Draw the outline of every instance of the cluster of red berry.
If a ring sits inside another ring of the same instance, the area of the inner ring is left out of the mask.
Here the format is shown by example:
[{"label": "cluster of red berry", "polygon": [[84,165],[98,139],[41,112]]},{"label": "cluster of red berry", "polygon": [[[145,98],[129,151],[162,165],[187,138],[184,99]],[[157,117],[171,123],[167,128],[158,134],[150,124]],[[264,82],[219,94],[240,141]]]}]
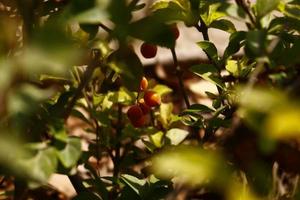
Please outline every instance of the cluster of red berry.
[{"label": "cluster of red berry", "polygon": [[[156,56],[157,50],[157,46],[152,44],[146,43],[145,42],[141,45],[140,50],[140,51],[144,58],[154,58]],[[179,29],[178,29],[176,24],[172,25],[171,24],[170,28],[173,34],[175,40],[177,40],[177,38],[178,38],[180,34]]]},{"label": "cluster of red berry", "polygon": [[148,86],[148,80],[144,77],[143,77],[140,83],[139,93],[143,91],[144,95],[143,98],[139,99],[137,103],[129,108],[127,112],[127,115],[131,123],[134,127],[141,127],[145,125],[146,121],[147,115],[153,107],[159,106],[161,102],[161,98],[160,97],[156,92],[149,90],[147,90]]}]

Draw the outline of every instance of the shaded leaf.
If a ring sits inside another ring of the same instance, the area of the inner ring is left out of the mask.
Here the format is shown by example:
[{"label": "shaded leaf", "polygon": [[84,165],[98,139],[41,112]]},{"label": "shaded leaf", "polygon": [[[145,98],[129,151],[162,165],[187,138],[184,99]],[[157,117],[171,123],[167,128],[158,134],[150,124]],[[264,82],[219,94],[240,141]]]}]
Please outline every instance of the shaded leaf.
[{"label": "shaded leaf", "polygon": [[225,31],[229,33],[233,33],[237,31],[236,30],[235,25],[230,21],[225,19],[222,19],[218,20],[214,20],[209,26],[210,28],[214,28],[219,29]]},{"label": "shaded leaf", "polygon": [[76,164],[79,159],[81,155],[81,142],[80,138],[69,137],[66,142],[67,142],[64,148],[65,149],[60,150],[57,152],[59,160],[60,160],[64,167],[68,168],[72,167]]}]

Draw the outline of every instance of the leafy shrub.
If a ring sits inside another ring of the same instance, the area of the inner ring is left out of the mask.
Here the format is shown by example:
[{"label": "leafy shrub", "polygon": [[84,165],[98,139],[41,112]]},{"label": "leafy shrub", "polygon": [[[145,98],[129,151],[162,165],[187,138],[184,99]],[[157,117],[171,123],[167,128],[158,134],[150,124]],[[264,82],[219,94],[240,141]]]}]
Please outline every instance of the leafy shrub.
[{"label": "leafy shrub", "polygon": [[[52,190],[46,183],[53,173],[67,174],[78,195],[73,199],[176,199],[178,194],[188,199],[300,199],[300,193],[298,180],[300,165],[299,147],[300,121],[299,89],[300,15],[300,2],[296,0],[257,0],[251,3],[245,0],[228,1],[222,0],[203,1],[199,0],[157,0],[148,7],[138,0],[127,1],[123,0],[47,0],[8,1],[4,0],[0,4],[1,13],[0,60],[0,109],[1,129],[0,152],[2,184],[11,180],[14,184],[13,190],[7,188],[1,195],[5,198],[14,198],[18,199],[37,198],[39,189]],[[206,91],[207,96],[211,101],[211,106],[190,102],[191,93],[186,90],[182,74],[187,72],[181,67],[176,54],[176,41],[180,33],[175,23],[197,30],[204,37],[197,44],[206,55],[209,62],[192,65],[189,69],[195,76],[210,82],[218,89],[217,95]],[[172,91],[171,87],[158,83],[150,77],[145,78],[144,67],[131,45],[137,40],[143,41],[141,52],[145,58],[156,57],[157,47],[169,49],[172,54],[179,91]],[[223,55],[209,39],[209,29],[218,29],[231,34]],[[175,92],[180,94],[186,106],[179,112],[174,112],[175,105],[172,96]],[[70,120],[81,121],[85,134],[79,137],[70,126]],[[247,30],[238,30],[234,24],[234,19],[246,24]],[[134,17],[138,11],[147,11],[148,15],[138,18]],[[87,170],[84,174],[77,169],[81,165]],[[108,173],[103,175],[101,169],[107,169]],[[100,164],[105,158],[110,161]]]}]

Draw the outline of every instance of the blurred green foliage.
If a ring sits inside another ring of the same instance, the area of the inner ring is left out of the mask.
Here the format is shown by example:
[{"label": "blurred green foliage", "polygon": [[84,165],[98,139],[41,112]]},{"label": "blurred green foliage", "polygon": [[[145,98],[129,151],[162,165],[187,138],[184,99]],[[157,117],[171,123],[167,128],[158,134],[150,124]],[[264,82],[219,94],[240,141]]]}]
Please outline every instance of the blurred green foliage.
[{"label": "blurred green foliage", "polygon": [[[141,200],[174,199],[181,194],[186,199],[226,199],[230,200],[281,199],[299,199],[300,188],[298,181],[300,170],[299,136],[300,132],[299,80],[300,24],[300,0],[258,0],[251,3],[245,0],[226,1],[222,0],[157,0],[152,4],[136,0],[47,0],[2,0],[0,4],[0,148],[0,174],[4,181],[10,178],[14,183],[14,199],[27,199],[28,192],[44,187],[48,189],[47,182],[54,173],[66,174],[77,192],[75,199],[120,199]],[[138,103],[144,93],[139,90],[140,81],[144,75],[144,67],[133,46],[137,40],[171,50],[174,60],[174,70],[178,79],[181,92],[186,103],[186,108],[178,107],[172,97],[177,91],[169,85],[164,85],[149,78],[149,88],[164,99],[160,106],[152,109],[146,117],[146,125],[140,128],[134,128],[126,114],[129,106]],[[206,55],[209,62],[195,64],[188,69],[194,76],[214,84],[219,93],[205,92],[212,105],[205,105],[189,102],[191,92],[186,95],[182,76],[184,72],[178,64],[175,51],[176,43],[171,26],[176,23],[198,31],[204,38],[196,44]],[[223,54],[209,38],[209,29],[218,29],[231,35]],[[240,30],[235,26],[234,19],[246,24],[247,30]],[[84,133],[79,135],[71,124],[80,120],[80,131]],[[7,191],[0,193],[0,198],[12,198],[11,194]],[[83,166],[88,172],[82,176],[77,166]],[[101,169],[105,169],[109,172],[103,176]],[[110,161],[99,164],[105,159]],[[137,18],[138,13],[145,13]]]}]

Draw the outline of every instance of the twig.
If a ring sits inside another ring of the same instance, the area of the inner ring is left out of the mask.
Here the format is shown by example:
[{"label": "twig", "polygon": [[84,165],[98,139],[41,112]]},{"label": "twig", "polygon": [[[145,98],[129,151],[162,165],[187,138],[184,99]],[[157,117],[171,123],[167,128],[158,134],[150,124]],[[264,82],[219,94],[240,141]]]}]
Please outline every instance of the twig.
[{"label": "twig", "polygon": [[102,23],[100,23],[98,24],[97,25],[107,32],[110,33],[113,31],[108,27]]},{"label": "twig", "polygon": [[73,97],[65,110],[64,114],[64,119],[66,120],[69,116],[76,102],[82,93],[82,90],[85,88],[89,81],[92,75],[94,70],[99,63],[100,51],[97,49],[93,49],[91,55],[91,61],[88,66],[83,76],[83,78],[75,92],[74,96]]},{"label": "twig", "polygon": [[187,108],[191,107],[190,106],[190,103],[186,92],[184,86],[183,80],[182,77],[183,73],[181,68],[180,67],[178,63],[177,56],[175,50],[175,48],[171,48],[172,55],[176,71],[176,75],[178,79],[181,92],[184,98],[185,103]]},{"label": "twig", "polygon": [[[65,110],[65,111],[63,114],[63,116],[65,120],[70,116],[71,112],[82,92],[88,83],[92,75],[94,70],[98,64],[98,62],[100,55],[100,51],[97,49],[93,49],[91,53],[91,60],[84,74],[83,78],[78,87],[73,97]],[[70,175],[68,176],[74,188],[77,193],[78,194],[87,190],[83,184],[82,185],[81,178],[76,174],[74,175]]]}]

